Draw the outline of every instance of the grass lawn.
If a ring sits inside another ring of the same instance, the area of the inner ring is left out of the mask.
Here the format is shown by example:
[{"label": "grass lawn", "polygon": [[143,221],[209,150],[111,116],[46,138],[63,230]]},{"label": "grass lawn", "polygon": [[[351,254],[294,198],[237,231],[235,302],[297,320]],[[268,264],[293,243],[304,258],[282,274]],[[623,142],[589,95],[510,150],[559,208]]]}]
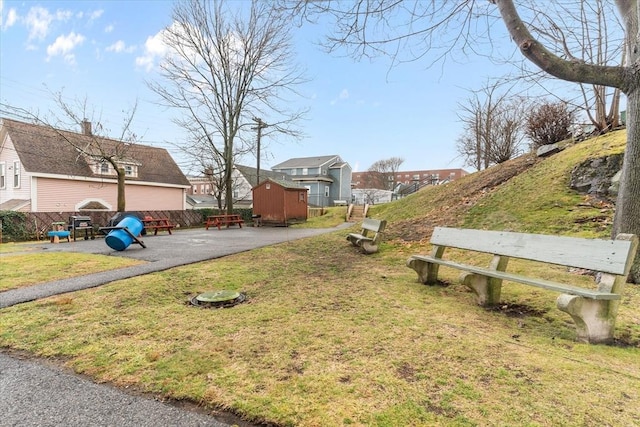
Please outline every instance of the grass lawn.
[{"label": "grass lawn", "polygon": [[[367,425],[632,425],[640,423],[640,409],[635,403],[640,397],[640,289],[631,285],[620,311],[618,333],[626,337],[627,347],[576,344],[570,317],[554,308],[555,294],[514,285],[503,290],[505,301],[537,308],[537,314],[518,318],[474,306],[470,292],[459,285],[429,288],[416,282],[415,273],[403,264],[418,247],[383,244],[379,254],[365,257],[347,244],[342,231],[121,281],[105,286],[4,309],[0,318],[0,345],[64,360],[66,364],[94,379],[196,402],[204,407],[230,409],[250,420],[304,426]],[[249,301],[229,309],[203,309],[187,305],[188,298],[213,288],[244,291]],[[457,272],[445,270],[445,278],[454,283]]]},{"label": "grass lawn", "polygon": [[23,287],[35,284],[126,267],[142,263],[142,261],[120,257],[115,257],[103,255],[74,253],[14,252],[8,249],[29,248],[23,245],[11,245],[0,256],[0,292]]}]

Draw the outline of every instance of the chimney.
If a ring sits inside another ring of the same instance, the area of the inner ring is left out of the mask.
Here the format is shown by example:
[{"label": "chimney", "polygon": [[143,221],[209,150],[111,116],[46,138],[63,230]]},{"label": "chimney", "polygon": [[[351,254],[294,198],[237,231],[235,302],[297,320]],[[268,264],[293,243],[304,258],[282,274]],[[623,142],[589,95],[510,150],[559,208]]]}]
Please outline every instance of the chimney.
[{"label": "chimney", "polygon": [[82,133],[85,135],[92,135],[92,123],[86,119],[85,118],[82,122]]}]

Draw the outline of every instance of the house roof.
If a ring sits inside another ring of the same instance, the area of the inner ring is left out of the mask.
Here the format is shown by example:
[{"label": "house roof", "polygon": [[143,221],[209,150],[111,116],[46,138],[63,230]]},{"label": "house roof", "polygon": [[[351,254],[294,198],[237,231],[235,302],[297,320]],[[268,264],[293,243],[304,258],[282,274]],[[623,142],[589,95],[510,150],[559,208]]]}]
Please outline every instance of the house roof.
[{"label": "house roof", "polygon": [[30,204],[30,200],[18,199],[11,199],[9,200],[3,201],[0,205],[0,211],[11,211],[18,210]]},{"label": "house roof", "polygon": [[133,177],[127,176],[127,181],[137,181],[189,186],[189,182],[168,152],[164,149],[138,144],[130,144],[107,138],[61,130],[47,126],[25,123],[9,119],[2,118],[0,124],[0,142],[9,135],[25,171],[32,173],[103,178],[115,178],[93,172],[87,158],[73,145],[85,147],[87,154],[101,148],[109,154],[117,153],[121,162],[137,165],[137,176]]},{"label": "house roof", "polygon": [[[247,166],[239,165],[235,165],[235,167],[244,177],[247,180],[251,187],[254,187],[258,184],[257,179],[258,179],[257,168]],[[267,178],[271,178],[275,180],[291,180],[291,177],[287,174],[282,172],[278,172],[269,170],[260,169],[259,177],[262,181]]]},{"label": "house roof", "polygon": [[327,163],[343,162],[338,155],[329,155],[327,156],[322,156],[299,158],[293,158],[272,167],[273,170],[279,169],[302,168],[312,168],[321,166]]}]

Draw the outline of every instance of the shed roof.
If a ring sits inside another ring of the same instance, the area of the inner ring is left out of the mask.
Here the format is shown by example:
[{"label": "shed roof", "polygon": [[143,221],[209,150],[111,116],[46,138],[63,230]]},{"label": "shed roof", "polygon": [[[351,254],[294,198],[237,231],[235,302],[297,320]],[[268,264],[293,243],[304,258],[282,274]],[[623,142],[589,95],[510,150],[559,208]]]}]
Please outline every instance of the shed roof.
[{"label": "shed roof", "polygon": [[263,184],[267,181],[275,183],[282,187],[286,189],[297,190],[302,190],[306,191],[309,190],[305,187],[299,185],[295,182],[286,180],[282,180],[270,178],[267,178],[267,180],[263,181]]},{"label": "shed roof", "polygon": [[[236,169],[241,173],[251,186],[251,187],[255,187],[258,183],[257,181],[258,177],[257,172],[257,168],[247,166],[239,165],[235,165]],[[269,170],[260,169],[260,173],[259,176],[261,180],[268,178],[285,181],[291,179],[290,175],[286,174],[286,173]]]}]

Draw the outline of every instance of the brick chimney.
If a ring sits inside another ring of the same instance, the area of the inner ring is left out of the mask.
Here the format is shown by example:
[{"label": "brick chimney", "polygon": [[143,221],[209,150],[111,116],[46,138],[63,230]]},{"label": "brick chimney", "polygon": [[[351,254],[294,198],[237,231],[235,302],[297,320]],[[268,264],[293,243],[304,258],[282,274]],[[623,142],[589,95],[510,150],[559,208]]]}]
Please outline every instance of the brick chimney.
[{"label": "brick chimney", "polygon": [[85,135],[92,135],[92,123],[86,119],[85,118],[82,122],[82,133]]}]

